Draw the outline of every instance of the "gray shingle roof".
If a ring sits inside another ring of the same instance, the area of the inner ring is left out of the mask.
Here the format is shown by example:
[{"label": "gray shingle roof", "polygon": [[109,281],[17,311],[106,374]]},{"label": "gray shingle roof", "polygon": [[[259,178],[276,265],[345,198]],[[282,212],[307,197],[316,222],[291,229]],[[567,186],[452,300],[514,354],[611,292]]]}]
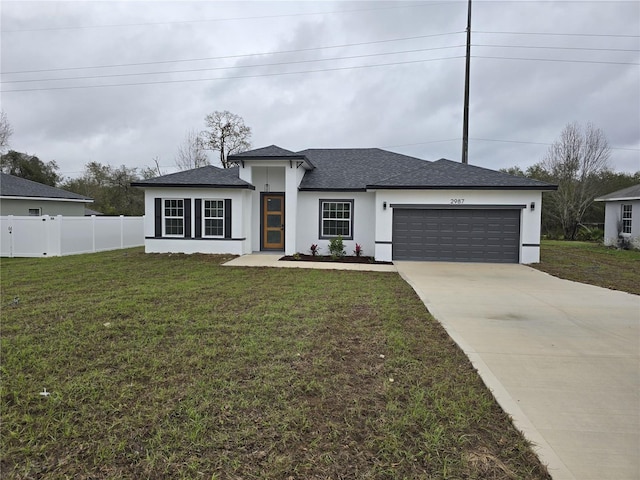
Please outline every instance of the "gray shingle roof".
[{"label": "gray shingle roof", "polygon": [[627,200],[635,200],[640,199],[640,184],[639,184],[619,190],[602,196],[596,199],[596,201],[604,201]]},{"label": "gray shingle roof", "polygon": [[228,160],[232,162],[236,162],[246,160],[269,160],[274,158],[296,160],[301,160],[307,163],[309,168],[313,170],[314,166],[305,155],[281,148],[275,145],[270,146],[248,151],[237,154],[229,155]]},{"label": "gray shingle roof", "polygon": [[[443,159],[432,162],[376,148],[332,149],[308,149],[295,153],[273,145],[228,157],[232,160],[279,158],[300,159],[316,167],[306,171],[298,189],[304,191],[364,191],[368,188],[387,189],[443,189],[450,188],[477,189],[513,189],[556,190],[556,186],[545,182],[511,175],[496,171]],[[208,166],[132,183],[133,186],[148,187],[158,186],[179,187],[238,188],[256,188],[252,185],[240,179],[238,167],[227,169]]]},{"label": "gray shingle roof", "polygon": [[264,147],[257,149],[247,151],[236,154],[229,155],[229,159],[232,159],[236,157],[299,157],[301,154],[288,150],[284,149],[275,145],[269,145],[271,146]]},{"label": "gray shingle roof", "polygon": [[300,190],[365,190],[367,185],[375,183],[395,173],[405,173],[416,169],[428,162],[424,160],[395,153],[375,148],[356,148],[352,149],[311,149],[300,151],[317,167],[313,170],[307,171],[300,185]]},{"label": "gray shingle roof", "polygon": [[61,189],[4,173],[0,173],[0,196],[22,197],[35,198],[47,198],[93,202],[91,198]]},{"label": "gray shingle roof", "polygon": [[239,178],[239,168],[222,169],[214,166],[209,165],[202,167],[135,182],[130,183],[132,186],[143,187],[163,187],[161,186],[178,187],[223,188],[241,188],[256,189],[253,185]]},{"label": "gray shingle roof", "polygon": [[369,188],[393,189],[447,189],[452,188],[475,189],[517,189],[556,190],[557,186],[541,181],[512,175],[480,167],[444,159],[425,164],[414,170],[398,174],[368,185]]}]

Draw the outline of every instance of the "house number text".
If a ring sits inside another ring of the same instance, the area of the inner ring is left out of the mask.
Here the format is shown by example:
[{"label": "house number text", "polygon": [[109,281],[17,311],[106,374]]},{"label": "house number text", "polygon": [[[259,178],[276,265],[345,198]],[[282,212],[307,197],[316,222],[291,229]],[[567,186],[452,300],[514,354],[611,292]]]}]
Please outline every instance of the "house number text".
[{"label": "house number text", "polygon": [[463,204],[464,203],[464,199],[462,198],[453,198],[450,200],[450,204],[455,205]]}]

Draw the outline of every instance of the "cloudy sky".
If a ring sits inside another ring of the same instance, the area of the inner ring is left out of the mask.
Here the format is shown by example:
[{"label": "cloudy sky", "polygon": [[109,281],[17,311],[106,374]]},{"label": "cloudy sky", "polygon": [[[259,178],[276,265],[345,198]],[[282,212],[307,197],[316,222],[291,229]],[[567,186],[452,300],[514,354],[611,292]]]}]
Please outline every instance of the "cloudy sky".
[{"label": "cloudy sky", "polygon": [[[438,1],[276,2],[203,1],[191,2],[2,1],[1,8],[1,104],[14,130],[10,148],[57,162],[64,177],[78,176],[88,161],[132,167],[151,165],[156,157],[166,173],[173,171],[175,154],[189,129],[202,130],[206,114],[223,109],[240,115],[252,129],[254,148],[275,144],[294,151],[308,148],[379,147],[429,160],[444,158],[460,160],[463,110],[466,1]],[[612,148],[612,169],[631,173],[640,170],[640,1],[493,1],[473,0],[469,163],[495,169],[517,165],[524,168],[540,160],[568,122],[592,123],[605,131]]]}]

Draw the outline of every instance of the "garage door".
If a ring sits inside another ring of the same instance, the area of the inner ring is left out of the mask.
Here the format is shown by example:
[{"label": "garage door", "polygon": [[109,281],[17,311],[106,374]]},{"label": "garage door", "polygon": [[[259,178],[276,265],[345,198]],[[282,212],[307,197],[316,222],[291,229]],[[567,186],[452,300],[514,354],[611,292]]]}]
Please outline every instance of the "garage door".
[{"label": "garage door", "polygon": [[482,209],[393,209],[393,233],[392,244],[394,260],[413,260],[479,262],[519,263],[520,223],[520,210]]}]

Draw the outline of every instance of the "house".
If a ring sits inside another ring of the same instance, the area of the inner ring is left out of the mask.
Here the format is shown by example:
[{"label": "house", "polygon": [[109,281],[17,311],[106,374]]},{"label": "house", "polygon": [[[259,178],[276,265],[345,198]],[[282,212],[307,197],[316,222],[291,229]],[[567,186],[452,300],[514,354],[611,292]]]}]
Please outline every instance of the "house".
[{"label": "house", "polygon": [[623,242],[640,250],[640,184],[638,184],[603,196],[594,200],[597,201],[605,202],[605,221],[604,244],[608,246],[617,246]]},{"label": "house", "polygon": [[557,189],[554,185],[443,159],[432,162],[375,148],[347,149],[311,149],[294,152],[273,145],[229,156],[237,166],[226,170],[208,166],[132,183],[145,190],[145,247],[147,252],[221,253],[241,255],[256,252],[307,253],[312,244],[318,244],[322,253],[327,253],[330,239],[341,236],[349,254],[360,244],[365,255],[373,255],[379,261],[405,260],[532,263],[539,262],[542,191]]},{"label": "house", "polygon": [[85,216],[85,204],[92,203],[93,199],[61,189],[4,173],[0,173],[0,215],[5,216],[9,215],[22,216],[58,215],[71,216]]}]

